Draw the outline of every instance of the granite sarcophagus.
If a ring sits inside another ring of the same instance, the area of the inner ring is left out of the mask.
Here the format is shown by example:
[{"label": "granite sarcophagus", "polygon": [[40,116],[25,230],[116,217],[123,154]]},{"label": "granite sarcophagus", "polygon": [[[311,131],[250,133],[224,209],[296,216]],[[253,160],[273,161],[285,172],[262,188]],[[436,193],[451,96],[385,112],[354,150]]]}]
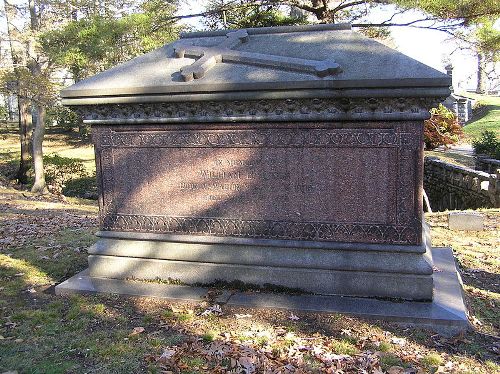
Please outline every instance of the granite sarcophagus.
[{"label": "granite sarcophagus", "polygon": [[95,278],[178,279],[186,283],[210,283],[217,280],[279,285],[317,293],[430,300],[433,292],[432,261],[422,215],[423,121],[430,115],[427,110],[449,94],[450,77],[357,33],[344,24],[221,31],[185,34],[178,41],[71,86],[62,92],[63,103],[76,110],[91,127],[96,153],[100,211],[99,241],[89,250],[90,275]]}]

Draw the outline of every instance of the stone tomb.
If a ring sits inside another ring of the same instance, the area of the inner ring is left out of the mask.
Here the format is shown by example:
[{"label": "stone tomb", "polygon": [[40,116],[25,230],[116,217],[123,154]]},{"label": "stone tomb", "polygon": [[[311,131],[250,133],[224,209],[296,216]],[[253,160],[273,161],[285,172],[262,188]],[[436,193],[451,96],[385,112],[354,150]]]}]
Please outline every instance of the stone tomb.
[{"label": "stone tomb", "polygon": [[63,103],[78,112],[93,129],[99,190],[100,222],[99,241],[89,249],[89,272],[91,279],[178,279],[188,284],[239,280],[247,283],[279,285],[325,295],[342,295],[431,300],[433,293],[433,263],[422,215],[423,120],[429,117],[428,109],[449,95],[450,77],[352,31],[348,25],[317,25],[184,34],[179,40],[67,88],[62,92]]}]

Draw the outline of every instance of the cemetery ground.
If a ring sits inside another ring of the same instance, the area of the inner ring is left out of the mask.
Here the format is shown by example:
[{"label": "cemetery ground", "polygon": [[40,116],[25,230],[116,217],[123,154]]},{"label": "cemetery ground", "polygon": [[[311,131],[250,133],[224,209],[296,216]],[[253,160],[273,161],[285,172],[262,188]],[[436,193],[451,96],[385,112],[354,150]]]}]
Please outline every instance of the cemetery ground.
[{"label": "cemetery ground", "polygon": [[222,306],[221,310],[213,306],[209,299],[195,303],[175,303],[154,299],[111,296],[84,296],[62,297],[53,295],[54,285],[86,268],[86,248],[95,241],[97,207],[93,201],[68,198],[66,203],[51,195],[37,196],[25,191],[18,191],[4,184],[0,190],[0,224],[1,240],[0,263],[0,372],[16,370],[20,373],[125,373],[170,371],[187,373],[222,372],[231,366],[254,367],[259,373],[265,368],[299,368],[304,372],[320,372],[332,362],[346,372],[385,370],[391,373],[420,372],[494,373],[500,370],[498,359],[500,324],[500,296],[498,248],[500,210],[485,210],[487,230],[480,232],[453,232],[447,229],[446,213],[428,214],[435,246],[452,245],[461,270],[471,322],[475,330],[462,335],[446,338],[422,329],[399,327],[393,324],[371,322],[335,314],[300,313],[288,311],[247,309]]},{"label": "cemetery ground", "polygon": [[[479,232],[456,232],[448,230],[446,213],[427,214],[434,246],[452,246],[460,269],[473,331],[453,337],[444,337],[420,328],[405,328],[394,324],[368,321],[336,314],[319,314],[267,309],[265,310],[212,305],[210,297],[197,303],[175,303],[157,299],[120,297],[107,295],[61,297],[54,295],[54,285],[86,268],[86,249],[97,239],[93,236],[97,228],[97,207],[95,201],[73,198],[62,198],[54,195],[36,196],[24,190],[17,190],[4,178],[0,177],[0,372],[37,373],[135,373],[143,372],[206,373],[226,372],[232,368],[247,368],[247,372],[279,372],[335,372],[334,367],[349,373],[370,372],[411,373],[443,372],[458,373],[494,373],[500,371],[500,316],[499,209],[484,210],[486,229]],[[86,168],[91,169],[93,164],[92,147],[81,144],[69,135],[48,132],[45,152],[82,159]],[[0,166],[2,173],[15,165],[17,138],[15,132],[5,132],[1,135]],[[213,289],[213,296],[221,290]]]},{"label": "cemetery ground", "polygon": [[482,131],[488,130],[493,131],[500,137],[500,96],[493,96],[481,95],[470,93],[465,94],[472,99],[477,100],[476,108],[474,110],[473,119],[463,128],[466,134],[471,137],[479,137]]}]

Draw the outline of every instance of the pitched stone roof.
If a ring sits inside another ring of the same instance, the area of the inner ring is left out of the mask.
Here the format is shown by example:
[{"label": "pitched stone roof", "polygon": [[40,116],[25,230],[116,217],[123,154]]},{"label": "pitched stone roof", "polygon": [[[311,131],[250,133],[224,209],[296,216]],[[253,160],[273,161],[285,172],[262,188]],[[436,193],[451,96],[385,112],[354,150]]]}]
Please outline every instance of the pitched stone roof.
[{"label": "pitched stone roof", "polygon": [[61,92],[64,104],[75,105],[98,103],[116,103],[157,101],[218,100],[233,99],[235,94],[251,99],[297,97],[344,97],[355,96],[384,97],[446,97],[451,83],[449,76],[436,70],[357,32],[351,30],[350,25],[312,25],[203,32],[183,34],[179,40],[77,83]]}]

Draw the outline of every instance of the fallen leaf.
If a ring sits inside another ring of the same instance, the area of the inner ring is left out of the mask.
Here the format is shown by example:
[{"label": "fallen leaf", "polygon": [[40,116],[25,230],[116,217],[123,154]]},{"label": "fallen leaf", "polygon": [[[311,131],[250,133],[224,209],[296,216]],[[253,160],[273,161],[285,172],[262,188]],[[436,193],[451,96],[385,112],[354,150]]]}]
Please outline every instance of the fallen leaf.
[{"label": "fallen leaf", "polygon": [[291,313],[289,317],[288,318],[293,321],[296,321],[300,319],[300,318],[292,313]]},{"label": "fallen leaf", "polygon": [[129,336],[134,336],[139,334],[145,331],[144,327],[135,327],[131,333],[130,332]]},{"label": "fallen leaf", "polygon": [[471,316],[472,322],[474,324],[480,326],[482,325],[482,322],[474,316]]},{"label": "fallen leaf", "polygon": [[250,318],[253,316],[250,314],[235,314],[235,318],[237,319]]},{"label": "fallen leaf", "polygon": [[217,315],[219,316],[223,314],[222,310],[219,304],[214,304],[203,312],[202,311],[201,316],[213,315]]},{"label": "fallen leaf", "polygon": [[287,330],[282,328],[279,328],[275,330],[276,335],[278,336],[282,336],[286,334],[287,334],[288,331]]},{"label": "fallen leaf", "polygon": [[394,337],[392,338],[391,338],[390,342],[397,345],[404,346],[406,344],[406,340],[404,338],[400,338]]},{"label": "fallen leaf", "polygon": [[163,351],[162,355],[160,356],[159,361],[164,362],[169,360],[176,354],[176,350],[172,349],[165,348]]},{"label": "fallen leaf", "polygon": [[387,372],[387,374],[403,374],[405,373],[405,369],[403,367],[397,366],[391,366]]}]

